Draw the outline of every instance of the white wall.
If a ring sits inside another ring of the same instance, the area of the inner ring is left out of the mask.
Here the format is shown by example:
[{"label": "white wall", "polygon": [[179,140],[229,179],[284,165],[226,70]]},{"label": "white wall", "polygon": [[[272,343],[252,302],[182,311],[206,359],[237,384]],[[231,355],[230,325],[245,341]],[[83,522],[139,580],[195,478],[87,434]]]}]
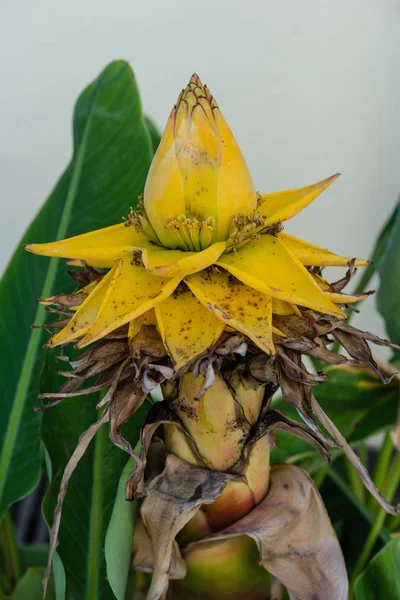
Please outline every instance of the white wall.
[{"label": "white wall", "polygon": [[[400,3],[396,0],[116,0],[109,2],[91,0],[1,0],[0,5],[0,270],[4,268],[20,236],[59,176],[71,154],[71,111],[78,93],[110,60],[123,57],[131,63],[138,79],[146,112],[162,126],[179,92],[195,70],[213,91],[245,154],[258,189],[266,192],[309,184],[338,171],[344,173],[331,189],[286,228],[294,234],[347,255],[368,256],[377,232],[385,220],[400,191],[400,82]],[[382,334],[384,329],[370,299],[357,322]]]}]

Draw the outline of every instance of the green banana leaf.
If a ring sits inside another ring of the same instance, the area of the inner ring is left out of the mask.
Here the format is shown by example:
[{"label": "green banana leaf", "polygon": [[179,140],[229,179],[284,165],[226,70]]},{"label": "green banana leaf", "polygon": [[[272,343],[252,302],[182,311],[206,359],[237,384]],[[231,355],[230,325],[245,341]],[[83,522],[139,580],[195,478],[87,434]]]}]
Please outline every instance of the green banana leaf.
[{"label": "green banana leaf", "polygon": [[[42,580],[44,572],[44,567],[33,566],[35,567],[29,567],[19,581],[10,599],[11,600],[42,600],[43,596],[43,591]],[[49,586],[49,591],[47,595],[47,600],[55,600],[55,594],[53,586]]]},{"label": "green banana leaf", "polygon": [[[131,72],[125,63],[112,63],[100,77],[98,81],[110,70],[109,76],[104,81],[104,100],[96,110],[97,118],[93,126],[94,149],[90,144],[87,149],[93,151],[82,171],[81,178],[88,182],[79,196],[92,207],[92,212],[104,214],[102,223],[87,221],[80,230],[89,230],[117,222],[128,213],[130,204],[135,206],[138,195],[143,191],[145,178],[154,152],[159,142],[155,126],[143,118],[137,89]],[[64,504],[60,529],[58,554],[65,572],[66,582],[65,599],[107,600],[115,598],[108,579],[105,551],[105,538],[112,514],[121,473],[127,461],[127,455],[111,443],[108,437],[107,426],[103,425],[80,461],[72,477]],[[67,399],[57,406],[45,411],[42,423],[42,434],[51,484],[43,504],[43,511],[48,524],[52,523],[62,473],[78,442],[79,435],[99,418],[95,406],[100,399],[98,395]],[[60,382],[56,372],[60,367],[56,357],[57,351],[47,350],[43,362],[40,383],[41,391],[55,390]],[[150,404],[145,402],[135,418],[125,427],[124,434],[134,447],[139,437],[139,430]],[[64,279],[61,273],[54,289],[65,289]],[[86,90],[78,103],[93,98],[95,105],[99,97],[88,96]],[[145,124],[150,123],[151,134]],[[112,76],[117,65],[116,76]]]},{"label": "green banana leaf", "polygon": [[[66,575],[66,600],[113,600],[115,596],[109,583],[105,550],[105,541],[115,503],[120,478],[127,461],[127,455],[120,449],[113,445],[109,439],[107,425],[103,425],[98,432],[73,473],[63,507],[59,538],[58,554],[61,559]],[[46,412],[42,423],[42,437],[51,462],[51,484],[43,504],[43,510],[47,523],[52,524],[62,474],[69,459],[78,442],[79,435],[99,418],[94,404],[100,399],[98,395],[84,397],[70,398]],[[139,439],[139,431],[149,407],[149,403],[145,403],[134,417],[122,430],[124,435],[134,447]],[[115,553],[119,552],[118,543],[122,541],[115,538],[107,543],[109,556],[114,552],[110,542],[115,542]],[[127,505],[124,510],[129,510],[132,505]]]},{"label": "green banana leaf", "polygon": [[[357,497],[350,488],[345,477],[341,472],[341,461],[335,461],[330,466],[320,492],[338,537],[345,559],[347,569],[349,573],[353,571],[366,538],[376,518],[364,502]],[[390,533],[383,527],[375,544],[375,551],[380,550],[390,539]]]},{"label": "green banana leaf", "polygon": [[[122,216],[128,214],[130,205],[135,205],[138,196],[142,191],[157,140],[155,131],[149,132],[142,112],[139,94],[132,71],[125,62],[117,61],[107,66],[97,79],[84,90],[77,102],[74,113],[73,126],[74,151],[71,161],[44,205],[28,229],[21,242],[45,242],[71,236],[120,222]],[[20,246],[16,251],[0,283],[0,302],[2,309],[0,315],[0,392],[2,411],[0,422],[0,519],[10,504],[26,495],[38,482],[40,471],[39,413],[35,413],[43,355],[42,345],[45,339],[41,329],[30,330],[30,324],[44,324],[49,315],[34,300],[62,290],[67,291],[73,288],[63,261],[27,254]]]},{"label": "green banana leaf", "polygon": [[[133,535],[134,531],[137,502],[129,503],[125,500],[125,486],[129,475],[135,465],[134,459],[130,458],[126,464],[120,479],[110,520],[105,539],[105,553],[107,568],[107,575],[109,583],[117,600],[125,600],[131,567],[132,545]],[[135,591],[135,587],[129,586],[129,597],[133,598]]]},{"label": "green banana leaf", "polygon": [[365,571],[358,577],[355,586],[355,594],[357,600],[398,600],[400,597],[400,536],[391,541],[377,554],[373,557]]},{"label": "green banana leaf", "polygon": [[365,269],[363,269],[362,275],[357,286],[356,292],[361,292],[367,289],[367,287],[374,274],[380,270],[381,265],[384,260],[393,232],[396,221],[400,212],[400,201],[396,205],[394,210],[385,224],[377,238],[373,252],[371,257],[374,261]]},{"label": "green banana leaf", "polygon": [[379,260],[378,270],[380,278],[380,284],[377,296],[377,306],[385,321],[386,329],[392,342],[400,344],[400,313],[399,309],[400,287],[400,204],[398,204],[394,213],[385,228],[386,232],[385,239],[385,250]]}]

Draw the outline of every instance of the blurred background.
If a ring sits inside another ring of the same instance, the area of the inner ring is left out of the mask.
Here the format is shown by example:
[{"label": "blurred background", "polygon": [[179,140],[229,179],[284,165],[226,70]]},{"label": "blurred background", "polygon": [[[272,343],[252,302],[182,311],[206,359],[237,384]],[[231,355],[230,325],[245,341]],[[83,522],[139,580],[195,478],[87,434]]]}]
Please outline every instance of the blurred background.
[{"label": "blurred background", "polygon": [[[264,192],[303,186],[341,171],[342,177],[311,206],[287,226],[286,231],[345,255],[369,257],[377,233],[391,212],[400,190],[400,128],[397,122],[400,104],[400,48],[399,41],[400,3],[396,0],[248,0],[156,1],[116,0],[112,3],[96,0],[71,0],[67,3],[44,0],[2,0],[0,4],[0,60],[2,79],[0,102],[0,272],[4,269],[20,237],[69,161],[72,152],[71,119],[74,102],[83,88],[113,59],[124,58],[131,64],[139,84],[145,111],[162,128],[179,92],[194,70],[209,85],[233,130],[247,160],[257,188]],[[384,336],[383,324],[370,299],[354,323]],[[381,348],[375,353],[385,356]]]}]

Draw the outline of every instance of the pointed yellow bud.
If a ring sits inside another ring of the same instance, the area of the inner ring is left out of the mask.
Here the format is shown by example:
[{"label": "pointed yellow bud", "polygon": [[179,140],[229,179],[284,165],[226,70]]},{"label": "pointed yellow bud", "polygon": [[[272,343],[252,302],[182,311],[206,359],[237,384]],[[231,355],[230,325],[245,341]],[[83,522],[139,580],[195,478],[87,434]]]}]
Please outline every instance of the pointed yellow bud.
[{"label": "pointed yellow bud", "polygon": [[193,75],[186,89],[182,91],[170,116],[160,144],[152,163],[147,179],[144,194],[144,208],[146,216],[160,241],[165,247],[199,251],[218,241],[224,241],[228,239],[234,216],[241,215],[252,217],[257,206],[257,195],[248,169],[238,145],[208,88],[202,84],[198,76]]}]

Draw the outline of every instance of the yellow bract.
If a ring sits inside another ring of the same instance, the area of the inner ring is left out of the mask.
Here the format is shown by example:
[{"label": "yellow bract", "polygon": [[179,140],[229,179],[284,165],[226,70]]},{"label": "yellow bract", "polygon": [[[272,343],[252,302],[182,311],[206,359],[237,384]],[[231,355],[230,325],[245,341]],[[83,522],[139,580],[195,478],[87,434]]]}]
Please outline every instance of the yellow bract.
[{"label": "yellow bract", "polygon": [[243,284],[238,280],[230,276],[227,271],[217,270],[211,273],[203,272],[191,276],[186,279],[188,285],[200,302],[220,319],[234,329],[244,334],[266,353],[273,354],[274,350],[272,338],[272,298]]},{"label": "yellow bract", "polygon": [[[175,119],[175,128],[174,147],[181,176],[185,205],[184,214],[188,217],[196,217],[200,222],[210,216],[215,216],[217,212],[218,198],[217,191],[218,181],[220,140],[211,114],[211,121],[207,116],[201,104],[197,103],[197,97],[190,90],[182,99],[176,110]],[[172,195],[168,200],[170,205],[175,203]],[[152,200],[144,198],[146,205]],[[194,97],[189,105],[190,96]]]},{"label": "yellow bract", "polygon": [[219,338],[224,328],[224,323],[217,318],[214,314],[205,308],[201,304],[188,289],[179,290],[171,295],[155,308],[158,328],[165,346],[173,361],[177,370],[184,366],[194,359],[212,348]]},{"label": "yellow bract", "polygon": [[301,211],[338,178],[340,174],[336,174],[324,180],[307,187],[278,192],[261,196],[259,210],[264,221],[266,226],[279,221],[283,222],[291,218]]},{"label": "yellow bract", "polygon": [[235,215],[243,215],[252,216],[257,206],[257,198],[252,179],[238,145],[229,127],[218,108],[217,107],[214,114],[220,137],[220,159],[218,179],[218,202],[217,225],[217,237],[218,241],[227,239],[232,220]]},{"label": "yellow bract", "polygon": [[156,245],[150,246],[143,252],[143,264],[150,273],[156,275],[181,278],[204,269],[215,263],[226,247],[226,242],[218,242],[200,252],[186,252],[179,250],[169,250]]},{"label": "yellow bract", "polygon": [[[303,265],[308,266],[347,266],[352,259],[348,257],[346,258],[314,245],[284,233],[279,233],[277,237],[285,246],[287,248],[293,252]],[[369,261],[357,259],[354,264],[356,266],[367,266]]]},{"label": "yellow bract", "polygon": [[141,266],[132,261],[131,257],[127,256],[120,260],[113,270],[112,277],[109,282],[107,291],[97,317],[86,335],[77,346],[83,347],[103,337],[111,331],[143,314],[161,302],[171,294],[180,282],[180,278],[162,278],[151,275]]},{"label": "yellow bract", "polygon": [[346,315],[329,300],[309,273],[295,256],[275,237],[268,235],[262,235],[259,240],[255,240],[248,243],[236,253],[225,254],[218,259],[217,264],[227,270],[238,279],[247,285],[262,292],[278,299],[310,308],[318,311],[341,316]]},{"label": "yellow bract", "polygon": [[42,244],[31,244],[25,245],[25,249],[33,253],[42,255],[72,259],[79,259],[92,266],[107,267],[111,267],[116,260],[122,257],[124,253],[145,247],[149,244],[149,239],[141,232],[138,233],[133,226],[127,226],[123,223],[60,241]]},{"label": "yellow bract", "polygon": [[161,243],[167,247],[178,247],[175,239],[171,239],[171,235],[166,226],[168,219],[179,216],[185,213],[185,202],[181,176],[176,156],[174,144],[174,129],[172,115],[168,121],[159,146],[153,159],[146,181],[144,193],[144,204],[147,216]]},{"label": "yellow bract", "polygon": [[[168,248],[179,248],[183,250],[202,250],[212,243],[227,241],[233,218],[239,214],[252,216],[257,206],[257,195],[247,166],[234,137],[209,91],[195,74],[180,97],[170,116],[148,175],[144,192],[144,209],[148,220],[161,243]],[[204,226],[207,236],[201,233]]]},{"label": "yellow bract", "polygon": [[48,345],[52,347],[74,340],[86,334],[97,319],[102,305],[108,289],[109,284],[115,274],[116,266],[106,274],[106,275],[96,286],[79,308],[76,313],[71,319],[67,326],[51,338]]}]

